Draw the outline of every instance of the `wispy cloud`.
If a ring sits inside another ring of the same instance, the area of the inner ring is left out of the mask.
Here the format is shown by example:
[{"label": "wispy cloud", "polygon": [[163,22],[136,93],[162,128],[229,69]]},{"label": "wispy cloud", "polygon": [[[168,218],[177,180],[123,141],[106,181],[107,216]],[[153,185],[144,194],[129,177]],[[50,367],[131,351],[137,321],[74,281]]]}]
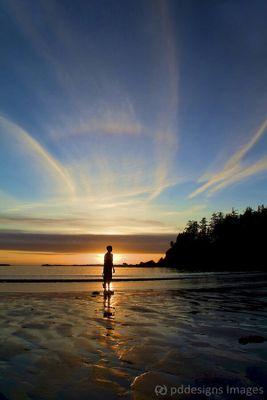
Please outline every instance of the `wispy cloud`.
[{"label": "wispy cloud", "polygon": [[70,118],[65,118],[65,122],[61,120],[61,125],[57,126],[52,126],[49,130],[49,134],[52,138],[57,140],[62,138],[65,139],[69,136],[88,135],[140,135],[141,133],[145,134],[145,129],[138,120],[132,106],[126,107],[127,104],[123,104],[119,107],[110,106],[102,107],[95,111],[95,115],[90,117],[86,116],[86,112],[81,112],[79,116],[74,115]]},{"label": "wispy cloud", "polygon": [[[192,198],[200,194],[206,192],[209,196],[224,188],[235,183],[237,183],[249,177],[259,173],[263,171],[267,170],[266,156],[248,166],[244,166],[243,163],[245,157],[248,153],[258,142],[266,132],[267,126],[267,121],[266,119],[252,136],[248,142],[242,146],[227,160],[223,168],[219,171],[213,174],[209,174],[209,179],[201,186],[189,195],[189,198]],[[198,182],[203,182],[207,176],[206,174],[200,178]]]},{"label": "wispy cloud", "polygon": [[226,180],[225,180],[211,188],[209,192],[210,195],[232,184],[237,183],[245,179],[262,172],[267,170],[267,157],[263,157],[263,158],[236,173],[231,177],[230,177]]},{"label": "wispy cloud", "polygon": [[[165,215],[152,207],[164,190],[181,182],[184,178],[176,173],[174,163],[178,147],[177,130],[178,98],[178,79],[179,73],[177,52],[171,14],[168,4],[164,0],[156,2],[147,14],[153,34],[146,37],[148,49],[150,53],[151,72],[147,83],[137,67],[137,72],[123,69],[116,57],[109,56],[106,64],[104,50],[110,39],[103,34],[96,46],[87,27],[79,23],[79,30],[76,21],[60,3],[41,1],[31,7],[16,0],[6,1],[7,14],[14,19],[14,25],[26,39],[34,66],[40,66],[45,79],[41,81],[34,74],[30,77],[16,64],[16,70],[23,84],[31,92],[34,86],[34,95],[43,107],[42,112],[35,115],[35,109],[30,111],[42,130],[31,134],[7,119],[1,119],[5,136],[8,131],[29,158],[34,157],[35,165],[25,165],[25,169],[39,170],[48,176],[48,197],[39,196],[35,199],[21,200],[1,208],[2,226],[38,231],[89,233],[93,232],[102,233],[130,234],[144,232],[171,232],[175,230],[175,222],[165,221]],[[118,69],[124,73],[121,80],[117,73]],[[150,21],[151,12],[156,14]],[[52,191],[56,186],[58,194]],[[129,61],[132,55],[129,48]],[[37,85],[32,85],[35,78]],[[11,146],[11,153],[16,150]]]},{"label": "wispy cloud", "polygon": [[[141,213],[139,217],[132,217],[127,214],[125,207],[123,207],[120,213],[116,209],[115,213],[107,210],[98,210],[92,206],[89,211],[79,211],[73,208],[71,214],[67,213],[61,214],[55,213],[54,209],[46,215],[43,209],[38,213],[34,212],[21,213],[17,210],[11,214],[5,213],[0,214],[0,229],[18,229],[30,232],[78,233],[94,233],[101,234],[105,233],[114,234],[120,234],[151,233],[155,232],[162,233],[168,233],[172,231],[170,225],[158,219],[148,219]],[[119,219],[118,214],[121,214]]]},{"label": "wispy cloud", "polygon": [[[158,62],[155,66],[156,72],[151,73],[151,91],[150,95],[153,99],[150,112],[154,113],[154,122],[146,124],[146,118],[142,118],[143,109],[139,116],[133,105],[132,96],[120,82],[120,78],[112,73],[113,68],[103,66],[96,68],[89,50],[96,48],[86,29],[77,30],[74,22],[59,3],[42,1],[35,6],[39,13],[42,23],[36,23],[34,10],[16,0],[12,0],[6,3],[19,28],[49,71],[59,88],[60,98],[55,111],[51,105],[56,103],[52,95],[40,93],[40,98],[48,110],[49,119],[44,122],[47,135],[53,142],[62,139],[62,148],[57,149],[60,154],[67,159],[68,165],[83,190],[89,190],[91,194],[97,190],[101,181],[102,190],[114,195],[114,181],[117,187],[120,182],[120,192],[137,191],[146,185],[148,201],[155,199],[168,187],[173,185],[175,175],[174,168],[174,161],[178,146],[177,133],[178,89],[178,60],[170,10],[167,2],[160,0],[149,11],[157,14],[153,28],[157,34],[152,36],[157,42],[156,48],[161,49],[154,55]],[[122,135],[137,137],[136,143],[131,142],[114,152],[114,157],[109,149],[105,148],[105,138],[96,139],[102,134],[114,137]],[[76,140],[77,136],[82,137],[82,147],[70,142]],[[142,151],[142,146],[147,146],[150,157],[145,157]],[[88,158],[85,164],[83,153],[84,148],[88,148]],[[119,172],[114,168],[115,162],[122,164]],[[50,36],[44,31],[43,26],[49,26]],[[128,168],[130,162],[132,162],[132,168]],[[92,153],[97,154],[97,161]],[[96,52],[97,57],[103,55]],[[123,179],[121,171],[125,171]],[[136,149],[138,144],[141,151]],[[101,165],[102,171],[97,166]]]},{"label": "wispy cloud", "polygon": [[[19,126],[12,122],[1,116],[0,117],[0,137],[4,138],[9,141],[10,145],[12,149],[10,154],[11,157],[12,151],[15,152],[19,149],[20,152],[27,154],[31,157],[34,157],[35,167],[38,165],[46,171],[44,172],[50,172],[52,176],[58,177],[58,184],[62,187],[62,182],[71,194],[74,194],[75,190],[75,187],[67,171],[40,143],[27,132]],[[17,154],[14,155],[18,156]]]},{"label": "wispy cloud", "polygon": [[168,79],[165,85],[165,93],[157,94],[162,98],[163,106],[157,120],[157,127],[153,135],[156,151],[157,165],[155,169],[155,180],[157,183],[157,187],[150,198],[153,199],[160,195],[165,188],[166,181],[169,181],[172,174],[173,164],[178,148],[177,116],[178,110],[178,90],[179,74],[178,57],[175,42],[173,28],[173,23],[168,3],[162,0],[159,0],[155,9],[158,13],[160,24],[159,28],[162,32],[163,54],[160,53],[161,61],[164,65],[164,70]]}]

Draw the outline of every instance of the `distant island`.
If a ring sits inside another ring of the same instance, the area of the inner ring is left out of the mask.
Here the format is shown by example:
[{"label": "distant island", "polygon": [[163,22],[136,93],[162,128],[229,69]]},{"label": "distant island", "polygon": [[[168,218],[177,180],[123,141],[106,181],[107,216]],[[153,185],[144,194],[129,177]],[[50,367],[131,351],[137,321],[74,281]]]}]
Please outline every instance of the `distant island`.
[{"label": "distant island", "polygon": [[141,262],[137,264],[133,264],[123,263],[122,266],[127,267],[151,267],[149,268],[153,267],[157,267],[159,266],[158,263],[153,260],[150,260],[146,262]]},{"label": "distant island", "polygon": [[11,266],[11,264],[1,263],[0,266]]},{"label": "distant island", "polygon": [[42,264],[41,266],[49,267],[62,266],[76,266],[74,267],[81,266],[100,266],[103,264]]},{"label": "distant island", "polygon": [[[152,260],[145,262],[141,262],[137,264],[130,264],[126,263],[120,264],[115,264],[115,266],[128,267],[156,267],[159,265],[153,260]],[[43,264],[40,266],[49,267],[67,266],[72,267],[88,267],[103,266],[103,264]]]},{"label": "distant island", "polygon": [[222,212],[213,213],[209,221],[205,218],[201,218],[200,222],[189,220],[183,232],[178,234],[176,241],[170,243],[170,247],[166,252],[165,257],[159,260],[157,266],[178,268],[182,270],[193,271],[250,270],[265,270],[266,266],[266,242],[267,220],[267,208],[263,205],[259,205],[256,211],[249,207],[240,215],[234,208],[230,213],[224,215]]}]

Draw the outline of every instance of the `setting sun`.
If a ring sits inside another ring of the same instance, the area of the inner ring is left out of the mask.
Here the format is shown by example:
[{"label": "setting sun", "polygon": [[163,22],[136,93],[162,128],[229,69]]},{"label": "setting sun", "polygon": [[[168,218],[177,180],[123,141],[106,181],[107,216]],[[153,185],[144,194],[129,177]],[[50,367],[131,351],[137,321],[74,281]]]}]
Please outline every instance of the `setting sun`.
[{"label": "setting sun", "polygon": [[[114,253],[113,256],[113,260],[114,264],[118,264],[122,263],[122,256],[119,254]],[[103,264],[104,257],[104,253],[101,253],[97,254],[97,264]]]}]

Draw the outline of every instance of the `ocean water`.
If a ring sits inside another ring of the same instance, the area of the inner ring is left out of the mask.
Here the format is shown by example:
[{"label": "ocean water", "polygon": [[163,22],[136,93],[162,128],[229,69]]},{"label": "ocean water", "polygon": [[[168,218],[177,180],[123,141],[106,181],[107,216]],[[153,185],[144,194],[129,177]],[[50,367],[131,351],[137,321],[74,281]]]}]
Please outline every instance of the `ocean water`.
[{"label": "ocean water", "polygon": [[[75,277],[87,279],[101,278],[103,267],[91,265],[89,266],[51,266],[29,265],[15,265],[13,266],[0,266],[0,278],[4,277],[17,278],[38,278],[43,279],[48,278],[52,279],[54,278],[71,279]],[[114,274],[114,278],[149,277],[176,276],[180,273],[176,270],[168,268],[152,268],[130,267],[115,266],[116,273]]]},{"label": "ocean water", "polygon": [[[171,268],[152,268],[124,267],[116,266],[116,272],[113,276],[112,290],[140,290],[167,289],[190,289],[213,288],[217,290],[227,287],[245,287],[249,286],[266,287],[267,279],[267,273],[249,272],[206,272],[192,273],[184,272]],[[102,290],[102,266],[27,266],[17,265],[15,266],[0,267],[0,292],[77,292]]]}]

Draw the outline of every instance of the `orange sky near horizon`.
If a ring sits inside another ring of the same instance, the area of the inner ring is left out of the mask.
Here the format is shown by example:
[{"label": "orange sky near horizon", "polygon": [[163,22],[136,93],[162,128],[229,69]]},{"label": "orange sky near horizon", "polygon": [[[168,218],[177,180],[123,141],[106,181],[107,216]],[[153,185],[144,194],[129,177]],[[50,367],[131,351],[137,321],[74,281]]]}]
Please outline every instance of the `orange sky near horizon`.
[{"label": "orange sky near horizon", "polygon": [[[47,263],[50,264],[102,264],[103,262],[104,253],[65,253],[43,252],[10,251],[0,250],[0,263],[4,263],[20,265],[38,265]],[[151,260],[157,261],[164,255],[160,253],[150,253],[146,254],[142,253],[114,253],[114,263],[116,264],[129,263],[127,264],[143,262]]]}]

